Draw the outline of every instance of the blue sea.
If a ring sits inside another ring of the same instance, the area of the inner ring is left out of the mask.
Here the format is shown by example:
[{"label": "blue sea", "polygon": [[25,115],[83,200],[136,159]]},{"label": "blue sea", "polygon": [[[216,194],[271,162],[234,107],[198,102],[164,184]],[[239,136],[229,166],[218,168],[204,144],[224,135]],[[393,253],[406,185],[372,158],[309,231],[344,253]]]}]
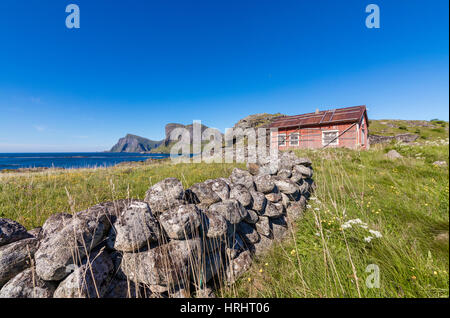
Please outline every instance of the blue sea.
[{"label": "blue sea", "polygon": [[121,162],[134,161],[143,161],[149,158],[160,159],[166,158],[170,155],[162,154],[151,154],[129,153],[106,153],[98,152],[96,153],[0,153],[0,170],[9,169],[45,167],[72,168],[87,168],[112,166]]}]

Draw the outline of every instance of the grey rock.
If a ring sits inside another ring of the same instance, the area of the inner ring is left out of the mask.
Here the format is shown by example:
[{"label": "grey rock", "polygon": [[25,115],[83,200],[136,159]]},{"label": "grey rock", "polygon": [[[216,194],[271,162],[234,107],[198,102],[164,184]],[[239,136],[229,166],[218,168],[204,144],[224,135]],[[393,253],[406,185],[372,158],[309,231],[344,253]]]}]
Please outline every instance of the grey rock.
[{"label": "grey rock", "polygon": [[312,161],[308,158],[298,157],[295,162],[296,165],[301,165],[309,167],[312,165]]},{"label": "grey rock", "polygon": [[237,257],[232,260],[231,261],[227,269],[226,274],[226,281],[230,284],[234,283],[242,274],[250,268],[252,261],[251,253],[248,251],[242,251]]},{"label": "grey rock", "polygon": [[292,171],[289,169],[280,169],[277,174],[277,176],[281,177],[282,178],[290,178],[292,175]]},{"label": "grey rock", "polygon": [[257,191],[264,193],[268,193],[272,192],[275,186],[275,184],[271,176],[269,175],[259,175],[254,177],[254,182],[256,186]]},{"label": "grey rock", "polygon": [[252,197],[248,189],[242,185],[238,184],[232,186],[230,193],[230,199],[235,199],[240,202],[242,206],[246,207],[250,205],[252,201]]},{"label": "grey rock", "polygon": [[281,201],[285,209],[288,207],[291,201],[291,198],[287,195],[283,193],[281,193]]},{"label": "grey rock", "polygon": [[216,179],[211,181],[211,187],[214,192],[219,196],[221,200],[225,200],[229,199],[230,195],[230,189],[229,184],[223,179],[225,178],[219,178],[221,179]]},{"label": "grey rock", "polygon": [[285,237],[288,232],[286,217],[282,216],[278,218],[271,218],[269,221],[273,239],[276,240],[280,241]]},{"label": "grey rock", "polygon": [[291,181],[295,183],[301,183],[301,180],[302,182],[303,177],[302,173],[301,173],[295,169],[294,169],[290,178]]},{"label": "grey rock", "polygon": [[201,249],[201,242],[200,238],[196,238],[185,240],[173,240],[166,244],[149,249],[148,251],[136,253],[124,253],[121,266],[123,271],[130,280],[147,285],[156,285],[168,287],[182,285],[190,280],[192,261],[197,258]]},{"label": "grey rock", "polygon": [[29,230],[28,233],[30,236],[30,238],[33,237],[39,240],[41,240],[43,237],[43,231],[42,227],[36,227],[36,228]]},{"label": "grey rock", "polygon": [[310,178],[313,176],[313,172],[312,168],[302,165],[295,165],[293,169],[296,173],[301,174],[303,178]]},{"label": "grey rock", "polygon": [[211,210],[206,211],[203,226],[208,238],[219,238],[224,236],[227,232],[227,222],[224,216],[214,208]]},{"label": "grey rock", "polygon": [[403,156],[395,150],[390,150],[386,155],[386,157],[390,159],[394,159],[403,158]]},{"label": "grey rock", "polygon": [[151,187],[146,193],[145,200],[149,205],[151,209],[152,213],[156,214],[161,213],[169,209],[180,205],[184,203],[184,190],[182,184],[178,179],[174,178],[167,178],[157,183]]},{"label": "grey rock", "polygon": [[292,194],[298,191],[298,186],[292,181],[288,179],[284,179],[277,177],[273,177],[273,180],[276,186],[279,190],[280,191],[286,194]]},{"label": "grey rock", "polygon": [[260,216],[258,222],[255,224],[257,232],[263,236],[270,237],[271,233],[269,218],[265,216]]},{"label": "grey rock", "polygon": [[88,258],[84,260],[82,265],[75,268],[75,270],[61,282],[55,291],[54,298],[102,298],[108,290],[108,283],[111,278],[114,268],[113,264],[107,251],[101,251],[96,253],[92,253]]},{"label": "grey rock", "polygon": [[226,220],[232,224],[236,224],[244,220],[247,215],[247,210],[242,206],[240,202],[234,199],[231,199],[216,203],[210,206],[209,211],[222,215]]},{"label": "grey rock", "polygon": [[139,295],[136,290],[137,285],[133,282],[116,278],[114,278],[108,283],[107,290],[103,296],[103,298],[137,298]]},{"label": "grey rock", "polygon": [[72,215],[67,213],[57,213],[52,215],[44,222],[44,223],[42,227],[43,233],[44,238],[48,238],[51,235],[60,231],[69,221],[72,217]]},{"label": "grey rock", "polygon": [[302,217],[306,208],[306,199],[303,195],[299,201],[293,202],[292,201],[288,207],[287,206],[286,212],[289,219],[290,220],[294,221]]},{"label": "grey rock", "polygon": [[123,211],[117,219],[111,231],[115,231],[114,249],[125,252],[129,252],[146,246],[153,242],[158,242],[161,238],[160,227],[156,218],[152,214],[147,202],[134,201],[125,209]]},{"label": "grey rock", "polygon": [[284,212],[284,208],[282,204],[283,203],[277,202],[278,203],[268,202],[263,215],[269,217],[275,218],[281,216]]},{"label": "grey rock", "polygon": [[250,193],[252,197],[252,207],[251,205],[252,210],[253,210],[259,214],[263,214],[265,208],[267,203],[267,200],[264,194],[260,192],[254,191],[250,191]]},{"label": "grey rock", "polygon": [[250,224],[254,224],[258,221],[259,217],[257,213],[254,211],[250,209],[247,209],[247,215],[244,221]]},{"label": "grey rock", "polygon": [[256,243],[254,244],[253,249],[253,253],[257,256],[263,255],[269,251],[273,243],[272,239],[269,238],[269,237],[261,235],[260,238],[260,240]]},{"label": "grey rock", "polygon": [[266,199],[271,202],[277,202],[281,201],[282,198],[281,193],[277,192],[279,193],[269,193],[265,195]]},{"label": "grey rock", "polygon": [[259,241],[259,237],[260,237],[258,233],[254,227],[244,222],[242,222],[237,225],[237,231],[244,240],[250,243],[255,243]]},{"label": "grey rock", "polygon": [[198,229],[201,223],[199,211],[194,204],[189,204],[185,205],[180,205],[176,207],[170,209],[160,215],[159,220],[162,226],[169,237],[173,239],[183,239],[188,238],[191,234],[196,235],[198,234]]},{"label": "grey rock", "polygon": [[251,174],[247,171],[238,168],[234,168],[230,177],[232,183],[242,185],[248,189],[254,188],[253,187],[253,178]]},{"label": "grey rock", "polygon": [[1,288],[0,293],[0,298],[52,298],[54,292],[56,288],[56,284],[52,282],[47,282],[40,279],[35,273],[33,268],[28,268],[14,277],[10,280]]},{"label": "grey rock", "polygon": [[25,269],[31,266],[32,262],[33,255],[35,254],[39,240],[35,238],[30,238],[17,241],[4,246],[0,247],[0,287],[6,283],[12,278],[21,272]]},{"label": "grey rock", "polygon": [[110,228],[112,222],[111,218],[119,213],[126,206],[126,202],[121,201],[119,202],[111,202],[99,204],[88,209],[75,214],[59,232],[55,233],[41,243],[35,255],[36,267],[36,272],[38,276],[44,280],[62,280],[73,271],[73,264],[78,264],[87,254],[104,240]]},{"label": "grey rock", "polygon": [[30,238],[30,236],[27,232],[26,228],[17,222],[10,219],[4,218],[0,218],[0,246],[12,243],[26,238]]},{"label": "grey rock", "polygon": [[186,193],[192,193],[195,198],[194,200],[190,200],[191,203],[200,203],[208,205],[221,201],[221,199],[217,193],[212,189],[212,184],[210,183],[204,182],[202,183],[197,183],[190,187],[188,192]]},{"label": "grey rock", "polygon": [[127,278],[125,274],[123,272],[121,266],[123,255],[123,253],[118,251],[111,251],[110,254],[111,260],[114,267],[114,269],[112,275],[114,279],[123,280],[127,280]]}]

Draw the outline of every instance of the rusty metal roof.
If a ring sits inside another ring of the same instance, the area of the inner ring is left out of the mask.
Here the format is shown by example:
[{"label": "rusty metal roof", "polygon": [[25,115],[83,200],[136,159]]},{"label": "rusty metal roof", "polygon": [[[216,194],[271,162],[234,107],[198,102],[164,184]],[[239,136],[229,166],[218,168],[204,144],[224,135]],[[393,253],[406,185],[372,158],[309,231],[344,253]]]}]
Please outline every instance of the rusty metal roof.
[{"label": "rusty metal roof", "polygon": [[318,126],[342,123],[353,123],[358,122],[365,115],[367,125],[369,125],[366,110],[366,105],[358,106],[334,109],[323,111],[316,113],[309,113],[300,115],[279,117],[272,122],[270,126],[271,128],[292,127]]}]

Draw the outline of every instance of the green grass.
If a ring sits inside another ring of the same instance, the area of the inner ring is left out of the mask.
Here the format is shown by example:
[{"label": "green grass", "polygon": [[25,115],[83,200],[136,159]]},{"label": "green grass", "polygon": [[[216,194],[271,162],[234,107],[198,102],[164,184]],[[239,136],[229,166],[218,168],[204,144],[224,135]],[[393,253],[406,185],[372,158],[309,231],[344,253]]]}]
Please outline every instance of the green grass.
[{"label": "green grass", "polygon": [[234,166],[230,164],[172,164],[168,161],[160,164],[136,164],[128,166],[120,166],[108,168],[88,169],[77,169],[62,171],[49,171],[37,173],[0,173],[0,217],[12,218],[30,229],[41,225],[51,214],[59,212],[73,212],[80,211],[98,203],[116,199],[129,198],[144,199],[146,191],[151,185],[165,178],[172,177],[178,178],[186,188],[197,182],[229,175]]},{"label": "green grass", "polygon": [[448,132],[449,123],[441,120],[424,121],[420,120],[370,120],[369,125],[370,134],[389,136],[408,133],[420,135],[419,136],[421,140],[435,140],[440,138],[443,139],[448,138]]},{"label": "green grass", "polygon": [[[269,254],[255,260],[251,270],[234,286],[222,290],[218,295],[239,297],[449,297],[449,243],[448,239],[449,223],[449,179],[448,168],[433,166],[435,160],[449,161],[449,146],[438,141],[419,146],[389,145],[385,147],[377,146],[368,151],[355,151],[344,149],[334,149],[298,152],[302,156],[309,156],[313,161],[318,188],[303,219],[298,221],[286,241],[274,248]],[[92,170],[84,169],[35,173],[0,173],[0,216],[15,219],[29,228],[41,225],[49,215],[56,212],[81,210],[102,201],[130,197],[142,199],[149,186],[167,177],[178,177],[186,187],[206,179],[228,176],[235,165],[228,164],[172,164],[163,162],[158,164],[144,164]],[[347,229],[340,229],[344,221],[360,218],[369,228],[380,232],[383,237],[373,239],[370,243],[363,241],[370,233],[357,225]],[[365,282],[369,274],[364,271],[369,264],[376,264],[380,269],[380,288],[367,288]],[[395,149],[405,157],[393,161],[386,159],[385,154],[389,149]]]},{"label": "green grass", "polygon": [[[448,169],[431,165],[436,160],[448,161],[449,155],[448,146],[398,147],[395,149],[406,157],[392,162],[383,155],[392,147],[359,152],[341,149],[322,151],[308,151],[307,155],[313,159],[315,170],[315,179],[319,187],[315,194],[316,200],[312,200],[304,218],[298,222],[289,240],[276,248],[268,255],[256,261],[251,271],[234,287],[224,293],[229,296],[249,297],[449,297],[449,243],[448,239],[449,223],[449,180]],[[369,229],[379,231],[383,237],[373,239],[369,244],[363,240],[369,235],[367,230],[357,226],[347,229],[340,228],[343,222],[358,218],[367,224]],[[365,282],[370,273],[364,271],[369,264],[376,264],[380,270],[380,288],[367,288]],[[420,159],[416,159],[416,152],[421,152]]]}]

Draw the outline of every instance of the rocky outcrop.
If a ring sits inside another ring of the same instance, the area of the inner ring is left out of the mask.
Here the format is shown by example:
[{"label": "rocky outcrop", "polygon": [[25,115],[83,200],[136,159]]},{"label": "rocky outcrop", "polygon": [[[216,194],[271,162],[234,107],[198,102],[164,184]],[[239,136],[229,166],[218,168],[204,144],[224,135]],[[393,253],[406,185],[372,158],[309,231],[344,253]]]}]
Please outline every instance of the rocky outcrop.
[{"label": "rocky outcrop", "polygon": [[163,143],[163,141],[156,141],[152,140],[142,137],[130,134],[128,134],[124,137],[119,139],[119,141],[111,148],[109,152],[127,152],[134,153],[147,152],[157,147]]},{"label": "rocky outcrop", "polygon": [[388,143],[394,140],[398,142],[409,143],[416,141],[419,137],[419,135],[406,133],[407,134],[398,134],[394,136],[386,136],[371,134],[369,136],[369,143],[371,144]]},{"label": "rocky outcrop", "polygon": [[28,232],[19,224],[9,219],[0,219],[3,246],[0,246],[0,297],[47,298],[150,297],[214,297],[214,287],[234,283],[251,265],[254,256],[262,254],[269,250],[273,242],[285,239],[291,224],[303,216],[308,198],[315,187],[311,162],[307,159],[298,158],[292,153],[283,153],[277,158],[261,158],[250,170],[234,169],[230,177],[204,181],[185,190],[180,181],[174,178],[165,179],[155,184],[148,190],[144,201],[130,199],[103,203],[74,214],[59,213],[51,216],[42,227]]}]

